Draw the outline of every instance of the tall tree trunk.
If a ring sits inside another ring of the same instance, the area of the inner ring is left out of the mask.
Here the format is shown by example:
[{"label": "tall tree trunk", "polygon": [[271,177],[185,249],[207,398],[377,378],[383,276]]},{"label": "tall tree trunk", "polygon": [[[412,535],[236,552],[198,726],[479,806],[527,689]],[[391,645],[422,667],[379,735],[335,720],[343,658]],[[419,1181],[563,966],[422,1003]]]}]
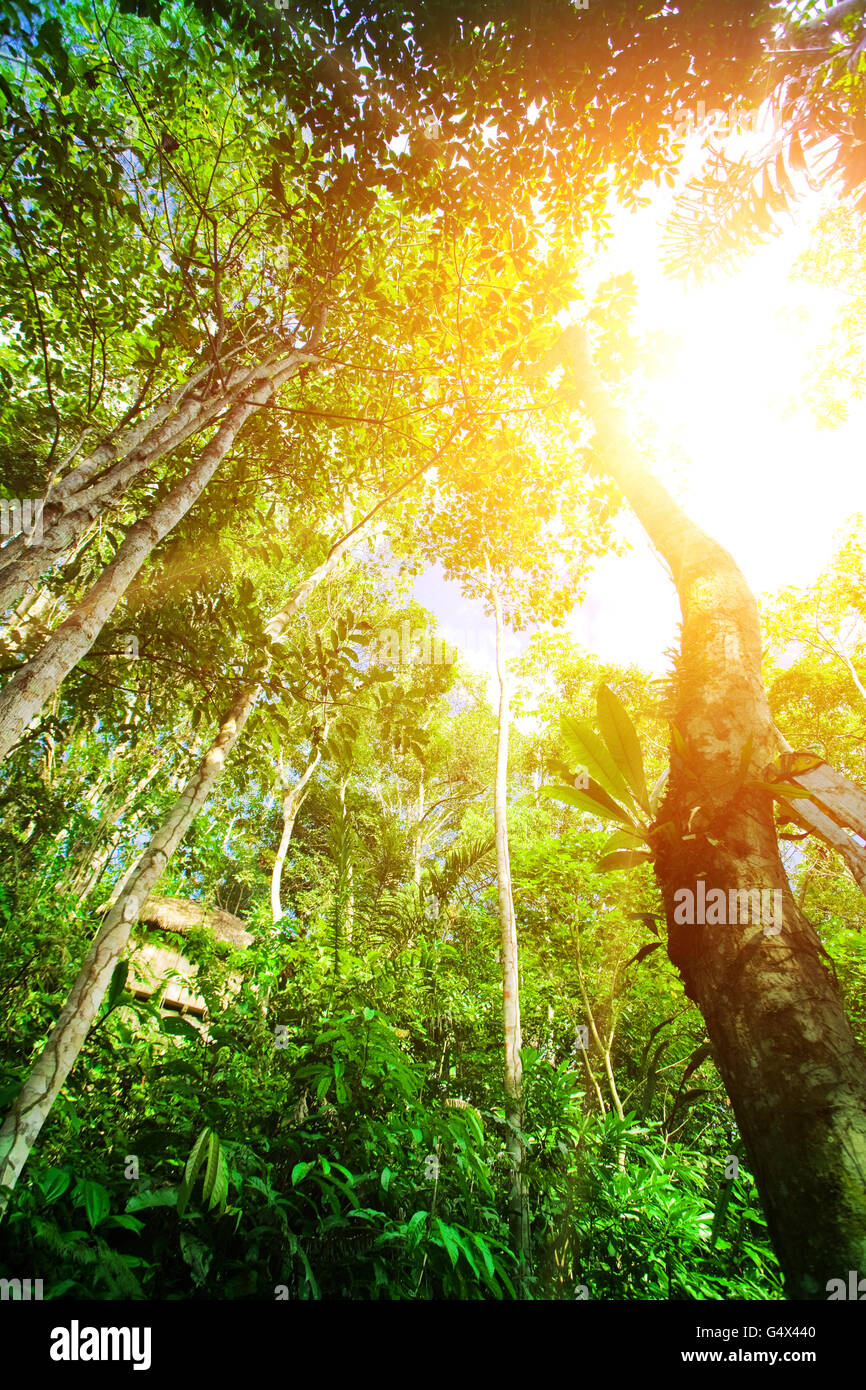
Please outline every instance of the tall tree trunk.
[{"label": "tall tree trunk", "polygon": [[[199,396],[195,391],[212,369],[204,369],[172,393],[167,402],[154,408],[146,420],[125,433],[118,445],[103,444],[49,489],[41,513],[41,539],[37,542],[19,535],[0,548],[0,613],[12,607],[28,587],[57,565],[63,555],[77,546],[95,518],[104,515],[133,482],[195,434],[204,429],[257,383],[274,375],[278,368],[276,359],[269,359],[253,367],[235,366],[221,378],[218,390]],[[315,356],[305,352],[308,361],[316,361]]]},{"label": "tall tree trunk", "polygon": [[[168,753],[164,752],[156,756],[148,771],[122,799],[119,805],[110,805],[102,816],[92,839],[83,854],[69,884],[70,891],[75,893],[77,902],[83,902],[96,886],[121,840],[122,829],[118,824],[163,768],[168,760]],[[107,835],[107,844],[101,848]]]},{"label": "tall tree trunk", "polygon": [[153,550],[178,523],[202,493],[233,444],[237,434],[249,416],[273,395],[275,388],[295,373],[303,355],[297,354],[276,377],[257,386],[251,397],[234,406],[189,473],[171,489],[163,501],[147,516],[132,526],[113,560],[81,602],[49,638],[35,656],[19,668],[0,693],[0,760],[4,759],[48,698],[56,691],[67,674],[90,649],[110,615]]},{"label": "tall tree trunk", "polygon": [[423,823],[425,811],[424,807],[425,791],[423,772],[419,780],[419,787],[417,801],[416,829],[412,840],[413,880],[416,886],[420,888],[422,873],[422,857],[424,842],[424,828]]},{"label": "tall tree trunk", "polygon": [[507,819],[507,777],[510,721],[509,698],[504,661],[503,625],[499,593],[494,584],[490,584],[496,624],[496,656],[499,687],[499,701],[494,806],[495,836],[503,982],[503,1020],[506,1108],[506,1147],[512,1171],[509,1198],[509,1225],[511,1246],[520,1263],[522,1276],[528,1272],[531,1252],[528,1196],[525,1180],[525,1148],[519,1132],[523,1126],[521,1037],[518,948],[510,868]]},{"label": "tall tree trunk", "polygon": [[[235,698],[214,742],[136,864],[129,870],[91,947],[72,990],[39,1056],[0,1129],[0,1217],[3,1213],[31,1149],[85,1041],[118,961],[122,958],[143,903],[163,873],[174,852],[216,784],[263,686],[257,681],[246,686]],[[268,621],[264,631],[268,641],[276,641],[316,588],[375,518],[397,496],[420,475],[416,472],[378,504],[331,548],[325,560],[299,585],[286,606]]]},{"label": "tall tree trunk", "polygon": [[41,1054],[32,1069],[0,1130],[0,1209],[1,1213],[55,1100],[83,1046],[101,1004],[113,972],[127,947],[129,936],[144,903],[211,790],[250,713],[258,687],[249,686],[237,697],[214,743],[139,860],[121,896],[107,914]]},{"label": "tall tree trunk", "polygon": [[283,915],[281,903],[281,876],[296,817],[305,798],[310,780],[321,758],[321,752],[319,748],[296,783],[290,786],[283,782],[282,806],[283,827],[281,837],[274,861],[271,879],[271,910],[274,924],[279,922]]},{"label": "tall tree trunk", "polygon": [[[828,1280],[866,1269],[866,1055],[853,1036],[836,983],[822,962],[819,938],[793,898],[779,854],[771,795],[759,788],[744,786],[741,765],[751,739],[748,776],[764,776],[780,745],[761,677],[761,637],[755,601],[730,554],[692,523],[639,459],[621,416],[575,334],[571,346],[578,392],[595,424],[601,466],[616,481],[672,573],[679,594],[683,620],[672,724],[682,737],[685,756],[672,746],[670,779],[657,824],[672,823],[673,834],[655,830],[655,867],[667,914],[669,955],[704,1017],[714,1053],[749,1154],[790,1299],[826,1299]],[[766,890],[780,894],[781,920],[743,922],[743,908],[730,925],[689,925],[677,923],[675,893],[686,888],[697,894],[699,882],[723,892],[726,905],[738,890]],[[857,822],[865,794],[827,767],[793,780],[817,784],[821,806]],[[797,799],[796,814],[808,819],[815,807]]]}]

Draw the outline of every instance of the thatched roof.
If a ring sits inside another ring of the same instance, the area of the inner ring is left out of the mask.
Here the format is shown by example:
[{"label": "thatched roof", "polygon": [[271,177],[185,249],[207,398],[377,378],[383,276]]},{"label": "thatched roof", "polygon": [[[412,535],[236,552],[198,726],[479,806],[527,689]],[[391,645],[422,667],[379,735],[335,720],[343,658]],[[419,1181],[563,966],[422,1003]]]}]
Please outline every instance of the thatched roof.
[{"label": "thatched roof", "polygon": [[208,909],[198,902],[178,897],[149,897],[144,904],[139,915],[140,923],[184,935],[191,930],[203,927],[209,930],[216,940],[226,942],[234,949],[241,949],[252,944],[253,938],[246,930],[241,919],[226,911],[218,908]]}]

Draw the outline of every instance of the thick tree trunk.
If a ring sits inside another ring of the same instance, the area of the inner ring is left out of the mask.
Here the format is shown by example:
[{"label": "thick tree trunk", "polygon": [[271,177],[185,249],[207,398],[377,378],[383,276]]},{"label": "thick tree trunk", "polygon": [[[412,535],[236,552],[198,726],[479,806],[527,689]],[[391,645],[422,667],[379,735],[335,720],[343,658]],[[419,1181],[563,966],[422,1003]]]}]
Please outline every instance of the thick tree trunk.
[{"label": "thick tree trunk", "polygon": [[296,817],[306,796],[309,782],[321,758],[321,752],[318,748],[315,755],[307,765],[298,781],[290,786],[283,784],[282,807],[283,824],[281,837],[274,861],[271,880],[271,907],[274,924],[279,922],[283,915],[281,903],[281,876]]},{"label": "thick tree trunk", "polygon": [[[574,357],[580,394],[595,424],[602,466],[618,484],[670,569],[680,597],[683,625],[672,721],[685,743],[672,747],[670,779],[654,837],[655,867],[667,914],[669,955],[704,1017],[715,1056],[751,1160],[790,1299],[826,1299],[828,1280],[866,1270],[866,1055],[854,1039],[836,983],[822,961],[819,939],[793,898],[779,854],[771,796],[759,788],[744,786],[742,763],[751,740],[746,776],[762,778],[779,748],[761,676],[761,638],[756,604],[731,555],[693,524],[641,463],[618,411],[578,343]],[[720,888],[728,925],[689,925],[681,920],[685,889],[699,897]],[[841,779],[844,787],[823,786],[822,804],[845,802],[844,815],[857,817],[863,793]],[[768,890],[774,913],[749,913],[732,893]],[[812,803],[798,800],[791,804],[805,818]]]},{"label": "thick tree trunk", "polygon": [[499,694],[496,773],[494,795],[495,836],[503,982],[503,1020],[506,1108],[506,1148],[512,1170],[509,1197],[509,1225],[511,1246],[521,1265],[521,1274],[527,1273],[531,1255],[529,1209],[524,1170],[525,1162],[524,1145],[519,1133],[523,1123],[520,1001],[518,947],[510,868],[507,819],[507,778],[510,714],[503,645],[503,625],[499,595],[494,584],[490,584],[496,623],[496,653]]},{"label": "thick tree trunk", "polygon": [[57,690],[64,678],[90,649],[108,618],[151,553],[195,503],[222,462],[247,418],[270,398],[277,387],[297,370],[297,364],[306,357],[295,353],[276,377],[257,386],[249,398],[234,406],[189,473],[173,487],[152,513],[132,526],[114,558],[79,605],[57,629],[33,658],[18,669],[0,693],[0,761],[7,755],[48,698]]}]

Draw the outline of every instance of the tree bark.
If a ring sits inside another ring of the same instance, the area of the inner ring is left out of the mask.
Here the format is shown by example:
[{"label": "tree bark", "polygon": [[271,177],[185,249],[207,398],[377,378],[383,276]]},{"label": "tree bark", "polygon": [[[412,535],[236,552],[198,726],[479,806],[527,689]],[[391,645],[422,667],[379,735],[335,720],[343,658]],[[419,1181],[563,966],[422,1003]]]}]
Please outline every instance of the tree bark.
[{"label": "tree bark", "polygon": [[201,397],[195,391],[211,369],[204,369],[172,393],[167,402],[154,408],[146,420],[125,433],[119,445],[103,444],[47,491],[41,515],[41,539],[37,544],[22,535],[11,539],[0,550],[0,613],[14,606],[29,584],[34,584],[59,563],[63,555],[76,548],[96,517],[103,516],[136,479],[198,432],[202,431],[257,382],[275,373],[274,363],[270,359],[253,367],[237,366],[227,373],[218,391]]},{"label": "tree bark", "polygon": [[307,765],[299,780],[292,786],[283,785],[282,808],[283,827],[281,837],[274,861],[271,880],[271,906],[273,920],[275,924],[281,920],[283,913],[281,902],[281,876],[296,817],[307,794],[308,784],[321,758],[321,752],[318,748],[315,755]]},{"label": "tree bark", "polygon": [[81,602],[50,637],[36,655],[19,668],[0,693],[0,760],[4,759],[48,698],[56,691],[67,674],[89,650],[130,583],[155,548],[193,506],[224,459],[246,419],[272,396],[274,389],[293,374],[305,355],[296,353],[283,366],[278,376],[257,386],[250,398],[235,404],[193,468],[147,516],[132,526],[113,560]]},{"label": "tree bark", "polygon": [[[790,1299],[825,1300],[828,1280],[866,1269],[866,1055],[853,1036],[836,982],[822,963],[819,938],[793,898],[779,854],[771,795],[745,783],[741,763],[751,739],[747,776],[762,779],[779,746],[761,675],[761,637],[756,603],[730,554],[692,523],[639,459],[621,416],[575,335],[570,342],[578,392],[594,422],[603,469],[616,481],[671,571],[679,594],[683,621],[671,722],[685,743],[672,746],[670,778],[653,836],[655,867],[667,914],[669,956],[682,975],[686,992],[699,1006],[752,1164]],[[781,923],[742,922],[742,909],[728,925],[682,925],[675,916],[677,890],[698,891],[698,883],[723,892],[762,889],[781,894]],[[857,819],[862,791],[824,777],[819,794],[822,806],[845,800],[845,814]],[[799,815],[812,803],[798,800],[790,803]]]},{"label": "tree bark", "polygon": [[507,776],[510,720],[509,699],[504,660],[501,602],[495,584],[490,584],[496,624],[496,655],[499,695],[494,810],[503,992],[504,1075],[506,1100],[506,1149],[511,1167],[509,1199],[509,1226],[511,1246],[520,1263],[521,1277],[528,1273],[531,1252],[528,1196],[525,1180],[525,1147],[519,1133],[523,1126],[521,1036],[518,947],[510,867],[507,819]]}]

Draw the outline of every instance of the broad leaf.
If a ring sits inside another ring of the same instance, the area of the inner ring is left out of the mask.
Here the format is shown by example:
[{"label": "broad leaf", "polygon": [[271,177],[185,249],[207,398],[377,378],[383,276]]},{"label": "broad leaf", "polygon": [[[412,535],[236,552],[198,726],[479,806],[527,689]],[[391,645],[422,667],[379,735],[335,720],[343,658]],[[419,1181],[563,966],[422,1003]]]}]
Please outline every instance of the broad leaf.
[{"label": "broad leaf", "polygon": [[603,855],[597,862],[597,868],[602,871],[628,870],[642,863],[652,862],[654,857],[649,851],[637,851],[625,849]]},{"label": "broad leaf", "polygon": [[293,1187],[297,1186],[316,1165],[312,1162],[300,1162],[295,1164],[292,1171],[291,1180]]},{"label": "broad leaf", "polygon": [[562,716],[560,720],[561,731],[565,742],[577,759],[585,765],[592,778],[611,794],[624,800],[629,806],[633,806],[633,799],[628,785],[604,741],[586,721],[575,719],[569,716]]},{"label": "broad leaf", "polygon": [[408,1223],[406,1230],[407,1241],[410,1249],[414,1248],[419,1242],[423,1233],[423,1228],[429,1213],[427,1210],[419,1210],[413,1214]]},{"label": "broad leaf", "polygon": [[164,1187],[152,1191],[136,1194],[130,1197],[126,1204],[126,1211],[130,1212],[155,1207],[163,1207],[178,1206],[178,1189],[174,1187]]},{"label": "broad leaf", "polygon": [[68,1170],[56,1167],[51,1169],[39,1178],[39,1185],[48,1202],[54,1202],[65,1193],[71,1183],[72,1173]]},{"label": "broad leaf", "polygon": [[110,1197],[108,1191],[98,1182],[82,1178],[79,1185],[79,1190],[83,1198],[88,1220],[92,1228],[98,1225],[108,1214],[110,1210]]},{"label": "broad leaf", "polygon": [[611,754],[641,807],[649,813],[650,805],[646,784],[643,757],[635,728],[622,702],[608,686],[601,685],[597,694],[599,728]]},{"label": "broad leaf", "polygon": [[589,789],[582,791],[572,787],[550,785],[539,788],[538,796],[560,801],[605,819],[614,820],[630,828],[636,828],[634,822],[624,809],[615,802],[600,788],[593,784]]},{"label": "broad leaf", "polygon": [[462,1243],[456,1231],[439,1217],[435,1218],[444,1246],[448,1253],[453,1267],[457,1266]]},{"label": "broad leaf", "polygon": [[111,1011],[119,1001],[125,989],[128,974],[129,964],[127,960],[119,960],[114,969],[107,994],[107,1011]]},{"label": "broad leaf", "polygon": [[208,1146],[211,1130],[206,1126],[201,1132],[192,1149],[185,1168],[184,1178],[178,1191],[177,1206],[179,1215],[183,1215],[190,1198],[193,1185],[199,1169],[207,1156]]},{"label": "broad leaf", "polygon": [[209,1140],[207,1165],[204,1179],[203,1196],[211,1208],[224,1205],[228,1190],[228,1169],[226,1159],[217,1134],[212,1132]]},{"label": "broad leaf", "polygon": [[602,848],[602,853],[606,854],[621,849],[635,850],[646,844],[646,839],[642,832],[622,829],[614,832]]}]

